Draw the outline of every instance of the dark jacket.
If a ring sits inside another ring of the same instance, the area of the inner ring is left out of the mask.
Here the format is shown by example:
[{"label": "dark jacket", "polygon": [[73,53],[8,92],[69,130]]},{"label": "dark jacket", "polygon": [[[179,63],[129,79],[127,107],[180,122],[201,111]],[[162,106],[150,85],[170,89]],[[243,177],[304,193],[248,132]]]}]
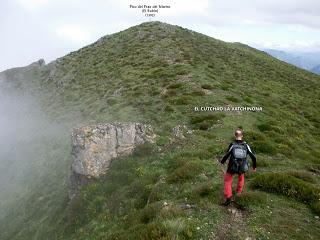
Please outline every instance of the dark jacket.
[{"label": "dark jacket", "polygon": [[252,151],[250,147],[247,143],[242,140],[235,140],[235,141],[229,144],[229,146],[227,150],[227,152],[222,159],[221,162],[223,165],[226,162],[229,157],[230,157],[228,164],[227,172],[233,174],[233,173],[230,169],[233,162],[235,158],[234,158],[232,149],[233,145],[234,142],[240,143],[244,143],[246,146],[248,155],[249,155],[252,160],[253,164],[253,169],[257,168],[256,167],[256,158]]}]

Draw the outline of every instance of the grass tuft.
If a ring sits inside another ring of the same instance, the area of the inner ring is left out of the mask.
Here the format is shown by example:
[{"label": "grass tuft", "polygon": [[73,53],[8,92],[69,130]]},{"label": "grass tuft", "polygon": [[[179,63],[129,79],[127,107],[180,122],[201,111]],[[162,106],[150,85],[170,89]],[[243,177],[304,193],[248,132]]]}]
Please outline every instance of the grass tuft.
[{"label": "grass tuft", "polygon": [[[264,173],[254,178],[251,183],[251,186],[256,189],[261,189],[261,190],[279,194],[284,195],[288,197],[293,198],[306,203],[311,206],[312,210],[318,211],[319,202],[320,196],[320,189],[309,183],[285,173]],[[320,212],[316,212],[319,214]]]},{"label": "grass tuft", "polygon": [[199,175],[203,169],[203,167],[199,161],[200,160],[192,160],[185,162],[182,166],[178,167],[173,173],[168,176],[168,181],[172,183],[181,183],[192,179]]},{"label": "grass tuft", "polygon": [[314,176],[310,173],[305,171],[291,171],[286,173],[292,176],[307,182],[314,183],[316,182],[316,180]]},{"label": "grass tuft", "polygon": [[263,192],[257,191],[251,191],[249,192],[245,192],[240,195],[241,196],[236,196],[235,200],[241,209],[250,209],[250,206],[255,205],[255,206],[259,205],[260,206],[267,202],[267,194]]}]

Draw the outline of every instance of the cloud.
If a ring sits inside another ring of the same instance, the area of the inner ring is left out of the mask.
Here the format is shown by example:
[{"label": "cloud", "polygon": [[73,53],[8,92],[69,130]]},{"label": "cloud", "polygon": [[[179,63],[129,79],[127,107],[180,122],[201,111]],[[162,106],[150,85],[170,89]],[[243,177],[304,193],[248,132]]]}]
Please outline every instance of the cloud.
[{"label": "cloud", "polygon": [[41,7],[45,7],[50,1],[51,0],[17,0],[17,4],[21,5],[23,7],[28,9],[29,10],[34,10]]},{"label": "cloud", "polygon": [[248,43],[254,47],[261,49],[277,49],[292,52],[310,52],[319,51],[320,47],[320,42],[314,41],[304,41],[296,40],[298,41],[293,41],[289,43],[287,42],[266,41],[254,42]]},{"label": "cloud", "polygon": [[320,1],[316,0],[307,0],[303,1],[293,0],[284,0],[280,1],[274,0],[262,1],[244,0],[240,1],[236,0],[232,0],[222,1],[216,0],[210,2],[208,9],[211,14],[206,20],[212,24],[223,25],[233,25],[243,21],[244,19],[261,24],[269,23],[296,25],[302,25],[306,27],[316,28],[320,28]]},{"label": "cloud", "polygon": [[85,28],[84,26],[70,25],[62,25],[58,27],[57,26],[56,32],[59,36],[66,40],[70,41],[78,45],[88,44],[90,40],[90,31],[86,29]]},{"label": "cloud", "polygon": [[172,16],[179,15],[188,14],[193,15],[197,15],[201,14],[206,15],[208,14],[209,1],[207,0],[196,0],[198,1],[190,0],[177,0],[175,1],[168,1],[168,5],[170,5],[172,6],[171,11]]}]

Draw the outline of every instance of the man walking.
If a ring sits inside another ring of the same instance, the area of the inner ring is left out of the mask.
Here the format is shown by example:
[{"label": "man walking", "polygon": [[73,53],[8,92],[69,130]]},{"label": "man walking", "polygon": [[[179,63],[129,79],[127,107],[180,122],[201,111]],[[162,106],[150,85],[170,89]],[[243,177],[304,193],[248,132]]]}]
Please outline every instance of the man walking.
[{"label": "man walking", "polygon": [[238,181],[236,191],[239,196],[243,190],[244,184],[244,175],[249,169],[249,164],[247,160],[247,155],[249,155],[252,160],[253,164],[253,171],[256,171],[256,158],[251,149],[247,143],[243,141],[243,130],[235,130],[235,140],[229,146],[227,152],[221,161],[221,164],[224,164],[229,157],[228,167],[226,172],[224,175],[224,191],[225,201],[224,205],[229,205],[232,201],[232,182],[234,174],[238,174]]}]

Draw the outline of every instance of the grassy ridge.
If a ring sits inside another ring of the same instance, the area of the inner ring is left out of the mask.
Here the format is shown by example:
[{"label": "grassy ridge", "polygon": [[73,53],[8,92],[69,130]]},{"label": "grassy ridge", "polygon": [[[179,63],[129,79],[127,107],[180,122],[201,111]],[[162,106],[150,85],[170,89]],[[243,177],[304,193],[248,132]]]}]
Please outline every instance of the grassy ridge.
[{"label": "grassy ridge", "polygon": [[[68,227],[57,224],[56,229],[61,238],[80,239],[138,239],[215,239],[215,234],[228,218],[228,214],[218,206],[221,196],[221,171],[212,158],[222,156],[235,128],[242,127],[245,131],[246,140],[257,154],[259,174],[248,174],[248,181],[267,178],[271,172],[286,172],[289,180],[300,176],[301,180],[292,180],[294,185],[310,180],[306,184],[315,188],[319,182],[319,175],[303,177],[304,172],[319,174],[320,164],[319,153],[319,108],[314,107],[319,105],[320,77],[277,60],[264,53],[241,44],[226,43],[186,29],[157,22],[143,24],[101,39],[97,42],[57,60],[54,72],[44,68],[39,83],[41,90],[39,94],[46,112],[55,118],[69,114],[76,114],[84,124],[112,121],[140,121],[152,124],[158,136],[156,146],[144,146],[132,156],[115,161],[106,177],[86,187],[67,212],[65,218]],[[249,208],[255,210],[247,216],[248,234],[265,239],[269,236],[273,239],[300,238],[301,234],[289,229],[300,226],[307,232],[310,239],[317,239],[319,235],[319,223],[313,219],[311,210],[295,200],[290,194],[285,202],[281,196],[268,193],[261,198],[259,192],[246,197],[254,203]],[[227,106],[262,106],[263,112],[198,113],[193,111],[194,106]],[[172,128],[178,125],[185,125],[189,132],[185,131],[185,139],[173,138]],[[266,206],[272,207],[279,230],[273,225],[266,225],[265,220],[268,216]],[[271,188],[268,181],[260,181],[260,189],[270,192],[280,192],[275,188]],[[287,212],[297,216],[297,220],[289,219],[286,223],[279,220]],[[237,239],[242,237],[234,233],[229,238]],[[30,216],[29,221],[33,222],[36,217]],[[29,88],[36,86],[30,82]]]}]

